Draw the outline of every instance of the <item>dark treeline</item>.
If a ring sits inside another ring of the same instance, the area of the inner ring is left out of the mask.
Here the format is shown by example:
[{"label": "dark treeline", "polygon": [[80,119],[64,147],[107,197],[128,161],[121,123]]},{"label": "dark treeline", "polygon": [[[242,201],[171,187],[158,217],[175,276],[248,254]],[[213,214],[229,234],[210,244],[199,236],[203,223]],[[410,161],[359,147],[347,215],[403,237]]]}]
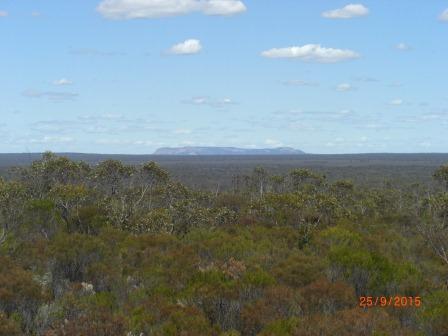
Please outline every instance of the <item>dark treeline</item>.
[{"label": "dark treeline", "polygon": [[[346,180],[330,181],[321,173],[304,168],[291,169],[287,174],[271,175],[262,166],[247,174],[234,177],[230,188],[207,191],[192,189],[172,179],[166,171],[153,162],[139,165],[127,165],[115,160],[107,160],[94,166],[47,153],[29,166],[15,169],[0,181],[0,335],[90,336],[203,335],[231,336],[244,335],[286,335],[309,336],[332,335],[448,335],[448,166],[442,166],[434,172],[434,184],[399,185],[384,183],[365,187]],[[421,307],[391,307],[359,308],[359,296],[398,296],[421,297]]]},{"label": "dark treeline", "polygon": [[[349,179],[359,186],[376,186],[386,181],[396,187],[417,183],[426,185],[431,183],[433,171],[448,161],[448,154],[373,154],[307,155],[257,156],[181,156],[139,155],[118,155],[69,153],[57,154],[66,157],[74,161],[83,161],[92,166],[107,160],[118,160],[124,164],[137,166],[147,162],[153,161],[169,172],[172,178],[191,188],[210,191],[215,190],[219,186],[220,191],[231,191],[233,187],[234,176],[250,175],[255,167],[260,166],[273,175],[285,175],[290,171],[298,167],[309,169],[326,176],[326,182],[332,182],[342,179]],[[33,161],[41,159],[42,154],[33,153],[29,154],[0,154],[0,175],[7,179],[11,176],[9,168],[15,166],[29,166]]]}]

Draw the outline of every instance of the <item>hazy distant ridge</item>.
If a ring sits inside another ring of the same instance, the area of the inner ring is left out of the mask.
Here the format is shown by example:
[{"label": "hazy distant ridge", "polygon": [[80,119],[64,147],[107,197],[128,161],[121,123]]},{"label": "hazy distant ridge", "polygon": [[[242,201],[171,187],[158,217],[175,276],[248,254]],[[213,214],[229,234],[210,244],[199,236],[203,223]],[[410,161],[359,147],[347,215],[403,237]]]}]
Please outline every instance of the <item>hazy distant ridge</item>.
[{"label": "hazy distant ridge", "polygon": [[185,155],[189,156],[200,155],[292,155],[305,154],[303,151],[292,148],[286,147],[263,149],[249,149],[229,147],[184,147],[172,148],[166,147],[164,148],[160,148],[155,151],[154,155]]}]

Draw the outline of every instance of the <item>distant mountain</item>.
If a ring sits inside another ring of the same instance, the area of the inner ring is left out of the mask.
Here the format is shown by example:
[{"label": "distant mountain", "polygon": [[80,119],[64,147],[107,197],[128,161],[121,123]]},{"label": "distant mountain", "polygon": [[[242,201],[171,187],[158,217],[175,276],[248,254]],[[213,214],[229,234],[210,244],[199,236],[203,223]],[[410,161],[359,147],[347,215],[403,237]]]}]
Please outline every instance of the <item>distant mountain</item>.
[{"label": "distant mountain", "polygon": [[154,155],[173,155],[184,156],[207,155],[294,155],[305,154],[303,151],[287,147],[264,149],[248,149],[229,147],[185,147],[171,148],[165,147],[167,148],[160,148],[155,151]]}]

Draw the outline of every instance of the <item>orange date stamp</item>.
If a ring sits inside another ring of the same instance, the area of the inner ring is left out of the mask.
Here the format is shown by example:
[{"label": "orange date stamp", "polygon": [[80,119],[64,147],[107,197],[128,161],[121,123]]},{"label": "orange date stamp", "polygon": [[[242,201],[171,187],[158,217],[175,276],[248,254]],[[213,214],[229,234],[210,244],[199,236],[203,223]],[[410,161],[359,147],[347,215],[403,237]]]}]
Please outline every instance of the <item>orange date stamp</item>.
[{"label": "orange date stamp", "polygon": [[359,307],[365,308],[378,307],[392,307],[396,308],[417,307],[415,308],[421,307],[422,303],[421,297],[417,296],[379,296],[375,297],[369,296],[360,296],[359,299]]}]

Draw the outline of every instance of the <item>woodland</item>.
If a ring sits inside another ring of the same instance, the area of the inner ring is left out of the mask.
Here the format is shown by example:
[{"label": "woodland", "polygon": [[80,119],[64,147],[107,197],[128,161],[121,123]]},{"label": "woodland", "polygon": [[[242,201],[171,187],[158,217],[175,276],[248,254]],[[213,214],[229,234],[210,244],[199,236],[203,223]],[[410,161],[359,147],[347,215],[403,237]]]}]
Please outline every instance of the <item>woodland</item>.
[{"label": "woodland", "polygon": [[[359,184],[350,179],[329,179],[321,172],[299,166],[281,174],[272,174],[261,165],[246,174],[234,175],[231,188],[196,189],[180,182],[155,162],[133,165],[109,159],[93,165],[48,152],[31,164],[13,169],[0,182],[0,335],[78,336],[198,336],[205,335],[228,336],[323,336],[328,335],[351,336],[448,335],[448,165],[442,165],[433,171],[431,183],[381,183]],[[394,304],[395,297],[406,298],[406,302]],[[368,297],[367,304],[362,305],[362,297]]]}]

